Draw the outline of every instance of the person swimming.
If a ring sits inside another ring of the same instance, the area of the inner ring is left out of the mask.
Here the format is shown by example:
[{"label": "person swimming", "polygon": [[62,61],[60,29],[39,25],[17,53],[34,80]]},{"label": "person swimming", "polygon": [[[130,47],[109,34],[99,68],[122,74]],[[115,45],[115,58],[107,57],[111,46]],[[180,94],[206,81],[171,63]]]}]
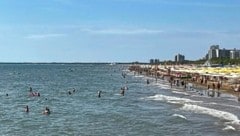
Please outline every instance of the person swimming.
[{"label": "person swimming", "polygon": [[121,91],[120,93],[123,97],[125,93],[125,89],[123,88],[121,88]]},{"label": "person swimming", "polygon": [[28,114],[29,110],[28,104],[25,108],[25,112],[27,112]]},{"label": "person swimming", "polygon": [[43,113],[44,114],[49,115],[50,113],[50,109],[47,107],[46,107]]},{"label": "person swimming", "polygon": [[98,91],[98,98],[102,97],[101,96],[102,91]]},{"label": "person swimming", "polygon": [[38,92],[32,92],[28,95],[31,96],[36,96],[40,97],[40,93]]},{"label": "person swimming", "polygon": [[32,87],[30,87],[29,92],[32,92]]}]

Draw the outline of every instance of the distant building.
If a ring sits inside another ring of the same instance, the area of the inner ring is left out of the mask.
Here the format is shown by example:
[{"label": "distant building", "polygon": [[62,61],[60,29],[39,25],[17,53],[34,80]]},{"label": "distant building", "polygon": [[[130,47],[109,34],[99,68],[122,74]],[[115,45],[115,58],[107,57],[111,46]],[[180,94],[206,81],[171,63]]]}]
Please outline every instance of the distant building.
[{"label": "distant building", "polygon": [[185,56],[180,54],[177,54],[175,57],[175,62],[182,63],[185,61]]},{"label": "distant building", "polygon": [[239,59],[240,57],[240,50],[233,49],[235,50],[231,50],[230,53],[230,58],[233,59]]},{"label": "distant building", "polygon": [[224,49],[220,49],[219,45],[212,45],[212,47],[211,45],[207,55],[209,60],[213,58],[231,58],[229,59],[239,58],[240,56],[240,51],[235,49],[232,50],[223,48]]},{"label": "distant building", "polygon": [[208,59],[217,58],[219,57],[219,45],[212,45],[209,50],[208,53]]},{"label": "distant building", "polygon": [[230,51],[232,51],[224,48],[223,49],[219,49],[219,53],[218,56],[219,54],[218,58],[230,58]]},{"label": "distant building", "polygon": [[158,59],[150,59],[150,64],[159,64],[160,62],[160,60]]},{"label": "distant building", "polygon": [[150,64],[154,64],[154,59],[150,59]]}]

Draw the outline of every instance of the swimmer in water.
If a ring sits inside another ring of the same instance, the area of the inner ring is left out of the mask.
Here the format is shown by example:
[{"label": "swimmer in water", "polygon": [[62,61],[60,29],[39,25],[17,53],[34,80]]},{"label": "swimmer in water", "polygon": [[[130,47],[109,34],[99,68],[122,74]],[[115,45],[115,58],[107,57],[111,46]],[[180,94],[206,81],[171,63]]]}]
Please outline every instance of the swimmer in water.
[{"label": "swimmer in water", "polygon": [[125,90],[124,88],[121,88],[121,90],[120,94],[123,96],[124,96]]},{"label": "swimmer in water", "polygon": [[32,92],[32,87],[30,87],[29,92]]},{"label": "swimmer in water", "polygon": [[150,84],[150,82],[147,78],[147,84]]},{"label": "swimmer in water", "polygon": [[46,107],[43,113],[44,114],[49,115],[50,113],[50,109],[47,107]]},{"label": "swimmer in water", "polygon": [[28,114],[29,110],[28,104],[25,108],[25,112],[27,112]]},{"label": "swimmer in water", "polygon": [[98,91],[98,98],[102,97],[101,96],[102,91]]}]

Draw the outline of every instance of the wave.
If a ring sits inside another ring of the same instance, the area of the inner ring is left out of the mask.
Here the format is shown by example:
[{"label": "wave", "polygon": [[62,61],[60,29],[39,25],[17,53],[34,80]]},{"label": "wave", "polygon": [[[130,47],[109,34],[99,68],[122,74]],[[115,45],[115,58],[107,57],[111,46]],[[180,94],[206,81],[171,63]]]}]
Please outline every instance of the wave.
[{"label": "wave", "polygon": [[134,75],[134,72],[132,72],[128,69],[121,70],[124,72],[133,73]]},{"label": "wave", "polygon": [[196,105],[188,104],[184,104],[184,105],[181,109],[183,110],[192,112],[202,114],[208,115],[224,120],[229,121],[228,123],[236,125],[240,125],[240,121],[237,116],[231,113],[227,112],[214,109],[203,107]]},{"label": "wave", "polygon": [[152,84],[162,89],[170,90],[171,89],[170,85],[166,82],[155,82]]},{"label": "wave", "polygon": [[185,92],[175,91],[171,91],[176,94],[181,94],[189,96],[189,94]]},{"label": "wave", "polygon": [[156,86],[162,89],[166,89],[167,90],[171,89],[169,85],[157,84]]},{"label": "wave", "polygon": [[156,94],[158,95],[148,97],[148,99],[159,101],[164,101],[169,103],[180,104],[190,103],[203,102],[201,101],[195,101],[190,99],[184,98],[175,97],[171,96],[161,95],[163,94]]},{"label": "wave", "polygon": [[186,120],[187,118],[185,116],[178,114],[174,114],[171,116],[176,117],[178,117]]},{"label": "wave", "polygon": [[136,75],[133,77],[140,78],[144,78],[144,76],[142,75]]},{"label": "wave", "polygon": [[212,103],[208,103],[212,105],[217,105],[221,106],[230,107],[238,109],[240,109],[240,106],[236,106],[227,104],[221,104],[213,102],[210,102]]},{"label": "wave", "polygon": [[226,127],[221,130],[228,131],[226,130],[231,130],[235,131],[236,130],[233,126],[227,125]]}]

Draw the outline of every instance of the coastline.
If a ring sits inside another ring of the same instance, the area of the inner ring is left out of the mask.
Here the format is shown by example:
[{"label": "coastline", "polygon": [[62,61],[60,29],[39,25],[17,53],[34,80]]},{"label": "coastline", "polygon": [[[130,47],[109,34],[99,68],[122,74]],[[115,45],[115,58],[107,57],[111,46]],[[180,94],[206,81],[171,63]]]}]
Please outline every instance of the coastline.
[{"label": "coastline", "polygon": [[[179,84],[184,81],[184,84],[191,83],[194,87],[195,88],[206,90],[210,90],[212,91],[226,93],[231,94],[237,97],[239,97],[240,81],[240,67],[226,68],[213,68],[203,67],[188,65],[169,65],[165,66],[159,65],[148,65],[144,64],[146,65],[131,65],[128,69],[136,74],[144,75],[146,76],[155,78],[157,80],[159,79],[164,80],[168,80],[170,85],[175,84]],[[228,71],[232,72],[234,73],[228,73],[230,72]]]}]

